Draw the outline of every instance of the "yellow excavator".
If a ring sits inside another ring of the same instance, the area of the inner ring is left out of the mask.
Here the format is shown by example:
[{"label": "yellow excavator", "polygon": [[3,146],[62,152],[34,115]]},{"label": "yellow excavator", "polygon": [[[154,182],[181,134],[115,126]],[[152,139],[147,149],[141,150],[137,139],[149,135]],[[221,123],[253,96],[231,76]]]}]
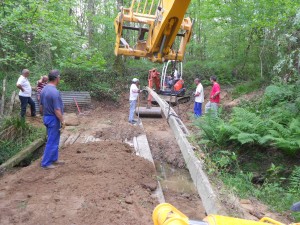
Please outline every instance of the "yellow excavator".
[{"label": "yellow excavator", "polygon": [[[120,7],[120,11],[115,19],[114,23],[116,35],[115,50],[115,55],[133,56],[138,59],[142,57],[147,58],[153,62],[166,62],[174,61],[182,62],[187,44],[190,40],[192,29],[192,22],[190,18],[183,18],[191,0],[133,0],[129,8]],[[155,208],[153,212],[153,219],[154,225],[266,225],[270,224],[277,225],[285,225],[270,218],[265,217],[258,221],[246,220],[223,216],[215,215],[209,215],[201,221],[190,220],[189,218],[173,206],[167,203],[162,203]],[[158,81],[152,79],[158,77],[156,72],[152,70],[153,76],[147,78],[152,82],[158,82],[157,86],[163,87],[166,75],[166,71],[160,85]],[[133,31],[138,32],[136,36],[126,33],[126,31]],[[300,225],[300,223],[294,223],[293,225]],[[176,38],[180,39],[176,43]]]},{"label": "yellow excavator", "polygon": [[[153,62],[164,63],[164,68],[161,74],[155,69],[149,70],[148,79],[148,86],[152,89],[152,85],[156,84],[156,91],[163,98],[174,104],[187,101],[191,98],[185,95],[184,81],[182,76],[182,62],[186,48],[186,46],[190,39],[193,25],[192,20],[188,17],[184,18],[187,9],[191,0],[132,0],[130,8],[121,7],[120,11],[115,19],[114,23],[116,35],[115,49],[114,51],[116,55],[132,56],[138,59],[142,57],[147,58]],[[139,107],[139,116],[156,116],[152,113],[161,112],[151,107],[152,98],[149,94],[147,107]],[[136,32],[135,36],[131,32]],[[177,67],[181,68],[179,71]]]},{"label": "yellow excavator", "polygon": [[[264,217],[258,221],[247,220],[230,217],[217,215],[209,215],[203,219],[203,221],[190,220],[189,218],[173,206],[167,203],[162,203],[157,206],[154,210],[152,216],[153,221],[155,225],[286,225],[280,222],[279,222],[267,217]],[[295,203],[291,209],[294,211],[300,211],[300,201],[299,203]],[[300,225],[300,223],[293,223],[289,225]]]}]

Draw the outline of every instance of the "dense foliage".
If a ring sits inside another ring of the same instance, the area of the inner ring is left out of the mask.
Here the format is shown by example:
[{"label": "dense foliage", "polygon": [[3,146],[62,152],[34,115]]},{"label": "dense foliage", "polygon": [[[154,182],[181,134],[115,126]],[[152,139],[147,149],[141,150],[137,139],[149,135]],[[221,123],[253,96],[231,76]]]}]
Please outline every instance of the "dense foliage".
[{"label": "dense foliage", "polygon": [[248,104],[243,107],[234,107],[229,119],[216,118],[209,116],[195,122],[203,131],[203,137],[212,141],[219,146],[228,146],[232,145],[245,146],[249,148],[254,148],[258,146],[268,149],[269,148],[276,148],[283,151],[287,154],[294,155],[300,152],[300,84],[299,80],[291,84],[282,83],[282,84],[271,85],[267,87],[262,99],[256,102]]},{"label": "dense foliage", "polygon": [[[131,0],[106,1],[94,0],[53,0],[49,1],[41,0],[23,0],[17,1],[1,0],[0,27],[0,78],[14,74],[15,78],[22,68],[27,67],[32,71],[35,78],[46,73],[53,68],[57,68],[63,71],[65,83],[62,89],[87,89],[97,93],[109,95],[119,88],[121,79],[122,84],[127,84],[134,75],[146,79],[148,70],[155,66],[144,59],[134,60],[122,57],[115,57],[113,52],[114,48],[115,35],[113,21],[121,6],[130,7]],[[260,79],[269,79],[276,74],[289,76],[293,72],[299,71],[298,55],[299,51],[299,29],[300,13],[297,1],[289,0],[279,0],[272,2],[266,0],[254,1],[236,0],[232,1],[212,0],[192,0],[187,15],[194,19],[194,28],[192,37],[186,53],[185,67],[184,73],[188,85],[196,75],[206,79],[212,74],[217,74],[222,84],[231,83],[237,80]],[[133,32],[128,34],[129,38],[136,38],[137,33]]]},{"label": "dense foliage", "polygon": [[300,167],[297,158],[300,154],[300,78],[288,82],[275,80],[271,85],[266,88],[262,98],[249,102],[245,102],[238,107],[234,107],[230,113],[219,111],[219,116],[207,115],[195,121],[195,125],[200,129],[199,142],[203,149],[206,149],[208,166],[210,172],[219,172],[225,184],[244,198],[253,196],[258,198],[269,204],[271,208],[281,211],[288,210],[291,205],[300,198],[299,185]]}]

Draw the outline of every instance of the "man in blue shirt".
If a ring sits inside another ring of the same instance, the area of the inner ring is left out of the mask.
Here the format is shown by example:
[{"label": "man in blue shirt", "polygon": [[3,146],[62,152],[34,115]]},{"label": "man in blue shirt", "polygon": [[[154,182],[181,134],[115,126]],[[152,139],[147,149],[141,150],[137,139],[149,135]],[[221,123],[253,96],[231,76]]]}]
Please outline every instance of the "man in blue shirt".
[{"label": "man in blue shirt", "polygon": [[55,168],[55,164],[63,164],[63,162],[58,160],[58,150],[60,138],[60,129],[65,127],[65,124],[63,116],[64,110],[63,104],[60,93],[56,87],[60,81],[60,74],[58,70],[53,70],[49,72],[48,78],[49,82],[43,89],[41,93],[40,100],[40,110],[43,116],[43,122],[47,129],[47,133],[48,137],[42,161],[41,166],[46,169],[50,169]]}]

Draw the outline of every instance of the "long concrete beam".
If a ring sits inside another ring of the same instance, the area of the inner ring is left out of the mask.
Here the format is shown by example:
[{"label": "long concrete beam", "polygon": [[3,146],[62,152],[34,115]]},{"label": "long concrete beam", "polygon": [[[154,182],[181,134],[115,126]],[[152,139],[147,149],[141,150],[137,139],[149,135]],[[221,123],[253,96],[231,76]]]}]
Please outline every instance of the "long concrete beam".
[{"label": "long concrete beam", "polygon": [[37,139],[28,146],[12,157],[2,164],[0,166],[0,173],[1,173],[7,169],[11,168],[17,165],[18,164],[28,156],[35,151],[45,143],[45,137]]},{"label": "long concrete beam", "polygon": [[[138,136],[133,138],[133,142],[135,150],[137,155],[151,162],[155,168],[155,166],[154,161],[152,156],[150,148],[146,134],[142,134]],[[158,179],[157,182],[157,188],[154,193],[156,196],[160,204],[161,203],[165,203],[165,200],[161,185]],[[140,122],[139,126],[144,130],[144,128],[141,122]]]},{"label": "long concrete beam", "polygon": [[197,189],[198,193],[201,198],[202,202],[207,214],[217,214],[226,215],[225,211],[222,207],[211,185],[207,175],[204,170],[204,166],[202,161],[201,161],[195,156],[194,151],[192,146],[189,142],[187,138],[189,131],[173,109],[166,101],[160,98],[158,94],[148,87],[147,88],[148,92],[157,102],[160,106],[165,116],[168,120],[170,126],[173,132],[185,160],[188,169],[192,178],[193,182]]}]

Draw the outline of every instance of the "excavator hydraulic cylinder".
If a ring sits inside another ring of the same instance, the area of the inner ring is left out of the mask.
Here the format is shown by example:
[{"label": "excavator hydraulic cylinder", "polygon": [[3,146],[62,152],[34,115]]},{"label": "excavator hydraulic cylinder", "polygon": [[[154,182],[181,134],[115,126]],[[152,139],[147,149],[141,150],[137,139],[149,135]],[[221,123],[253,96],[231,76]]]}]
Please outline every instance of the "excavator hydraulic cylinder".
[{"label": "excavator hydraulic cylinder", "polygon": [[[154,225],[286,225],[267,217],[263,217],[260,221],[247,220],[224,216],[214,215],[209,215],[201,221],[189,220],[189,218],[173,206],[167,203],[160,204],[154,209],[152,217],[153,219]],[[300,225],[300,223],[293,223],[292,225]]]},{"label": "excavator hydraulic cylinder", "polygon": [[223,216],[215,215],[210,215],[203,219],[210,225],[284,225],[284,224],[268,218],[265,218],[266,220],[257,221],[240,219],[236,218]]}]

